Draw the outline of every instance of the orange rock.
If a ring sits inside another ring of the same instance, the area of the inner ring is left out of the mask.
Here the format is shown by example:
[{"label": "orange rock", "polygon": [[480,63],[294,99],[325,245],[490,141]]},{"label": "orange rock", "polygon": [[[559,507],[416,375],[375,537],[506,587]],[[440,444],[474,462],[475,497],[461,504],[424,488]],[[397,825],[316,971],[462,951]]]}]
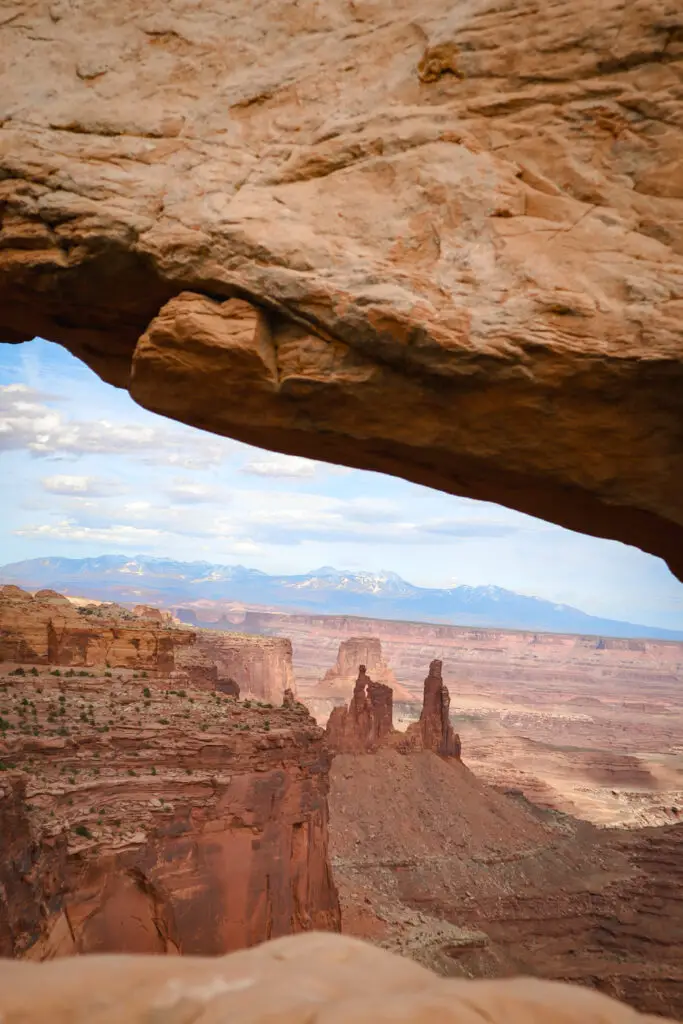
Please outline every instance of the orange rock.
[{"label": "orange rock", "polygon": [[113,952],[218,954],[258,943],[268,938],[313,929],[340,929],[339,907],[328,856],[328,814],[329,758],[321,730],[300,705],[268,709],[246,705],[195,689],[181,695],[155,688],[143,693],[143,682],[114,683],[107,677],[89,678],[84,692],[81,679],[41,677],[12,680],[11,690],[28,695],[36,729],[65,734],[35,737],[23,725],[21,701],[5,697],[16,710],[0,747],[0,783],[0,955],[40,960],[74,953]]},{"label": "orange rock", "polygon": [[78,607],[54,591],[40,591],[34,596],[14,586],[0,587],[0,661],[75,668],[126,668],[174,678],[179,685],[185,683],[207,689],[239,694],[240,690],[260,700],[279,704],[287,688],[294,688],[291,642],[285,638],[255,636],[173,627],[169,614],[147,606],[137,606],[134,612],[113,603]]},{"label": "orange rock", "polygon": [[647,1024],[664,1024],[664,1018],[644,1016],[603,995],[574,986],[527,978],[503,981],[465,981],[437,978],[427,968],[349,937],[320,934],[279,939],[223,958],[107,957],[91,956],[44,964],[0,962],[0,1006],[8,1020],[37,1024],[46,1020],[82,1024],[105,1024],[114,1019],[132,1024],[147,1024],[152,1020],[208,1022],[234,1020],[260,1024],[283,1021],[293,1024],[306,1024],[313,1019],[338,1024],[422,1024],[427,1020],[442,1024],[476,1024],[483,1019],[494,1024]]}]

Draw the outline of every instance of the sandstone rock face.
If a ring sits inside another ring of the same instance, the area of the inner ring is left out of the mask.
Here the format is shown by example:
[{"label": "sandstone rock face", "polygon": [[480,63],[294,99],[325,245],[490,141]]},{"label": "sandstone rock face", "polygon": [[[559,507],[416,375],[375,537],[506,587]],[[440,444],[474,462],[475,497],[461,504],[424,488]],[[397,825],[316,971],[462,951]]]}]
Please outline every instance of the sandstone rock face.
[{"label": "sandstone rock face", "polygon": [[304,929],[339,929],[339,908],[328,857],[328,756],[321,731],[300,704],[280,709],[250,706],[197,688],[183,692],[144,687],[145,680],[98,677],[57,679],[43,672],[39,677],[4,677],[0,694],[3,715],[0,725],[0,954],[41,960],[73,953],[111,952],[219,954]]},{"label": "sandstone rock face", "polygon": [[18,773],[6,772],[7,764],[3,759],[4,751],[0,751],[0,762],[4,766],[0,775],[0,832],[2,856],[0,860],[0,957],[11,957],[21,953],[27,941],[34,941],[43,928],[45,916],[55,900],[60,898],[67,857],[67,844],[64,836],[56,835],[39,841],[33,830],[27,805],[26,788],[27,778]]},{"label": "sandstone rock face", "polygon": [[149,605],[139,604],[132,609],[133,614],[141,618],[151,619],[160,623],[164,622],[169,623],[172,619],[171,613]]},{"label": "sandstone rock face", "polygon": [[216,666],[219,679],[231,679],[238,685],[240,692],[266,702],[282,703],[286,689],[295,690],[291,641],[283,637],[264,637],[220,632],[213,630],[205,630],[197,634],[198,647]]},{"label": "sandstone rock face", "polygon": [[286,689],[294,686],[291,642],[287,639],[174,628],[168,615],[148,606],[140,606],[133,612],[114,604],[75,606],[66,598],[52,591],[39,591],[34,596],[14,586],[2,586],[0,590],[0,661],[77,668],[128,668],[173,678],[178,685],[189,684],[238,696],[241,687],[246,694],[273,703],[281,703]]},{"label": "sandstone rock face", "polygon": [[170,628],[155,619],[141,619],[119,606],[106,604],[77,608],[66,598],[51,591],[39,591],[33,596],[17,587],[4,585],[0,590],[0,661],[22,662],[67,667],[121,667],[167,673],[175,668],[175,651],[195,644],[195,634],[190,630]]},{"label": "sandstone rock face", "polygon": [[210,1022],[228,1020],[265,1024],[279,1020],[302,1024],[315,1020],[347,1024],[439,1021],[445,1024],[471,1024],[482,1019],[495,1024],[526,1024],[537,1021],[571,1024],[662,1024],[664,1018],[643,1016],[605,996],[576,987],[530,979],[467,982],[439,979],[425,968],[350,938],[320,934],[278,940],[220,959],[141,957],[106,958],[94,956],[69,960],[55,964],[0,963],[1,1006],[10,1021],[68,1021],[77,1024],[106,1024],[113,1019],[142,1024],[153,1020]]},{"label": "sandstone rock face", "polygon": [[335,666],[327,670],[316,691],[317,695],[347,700],[352,696],[358,675],[358,665],[363,665],[368,675],[377,681],[389,686],[401,698],[409,698],[409,694],[398,683],[392,670],[383,657],[381,641],[377,637],[363,636],[340,640]]},{"label": "sandstone rock face", "polygon": [[391,687],[382,683],[375,682],[367,675],[365,665],[360,665],[357,679],[351,701],[348,708],[338,707],[332,710],[326,729],[327,743],[333,752],[361,753],[373,752],[388,741],[393,732],[393,693]]},{"label": "sandstone rock face", "polygon": [[423,706],[419,722],[408,727],[407,738],[409,743],[414,733],[419,731],[422,749],[431,751],[443,757],[451,757],[460,758],[461,750],[460,738],[454,731],[450,721],[450,699],[449,692],[442,679],[442,661],[435,660],[430,663],[429,674],[425,680]]},{"label": "sandstone rock face", "polygon": [[12,55],[1,71],[2,337],[12,342],[40,335],[61,342],[149,409],[247,442],[404,476],[432,487],[506,504],[577,529],[641,545],[683,573],[683,455],[681,444],[683,258],[679,67],[683,53],[679,1],[567,0],[561,9],[527,0],[511,5],[363,1],[343,6],[329,0],[287,6],[266,0],[257,17],[236,0],[221,0],[210,11],[164,0],[76,5],[16,1],[2,25],[2,52]]}]

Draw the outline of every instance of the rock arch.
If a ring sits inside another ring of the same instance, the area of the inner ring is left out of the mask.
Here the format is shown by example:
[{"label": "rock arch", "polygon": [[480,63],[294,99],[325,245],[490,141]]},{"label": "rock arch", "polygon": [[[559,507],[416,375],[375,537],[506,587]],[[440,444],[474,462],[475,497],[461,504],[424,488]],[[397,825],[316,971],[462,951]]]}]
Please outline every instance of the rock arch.
[{"label": "rock arch", "polygon": [[0,71],[0,338],[16,342],[40,335],[61,343],[146,407],[199,427],[279,450],[391,473],[443,490],[501,503],[581,531],[624,540],[661,556],[683,577],[683,194],[680,183],[682,30],[675,0],[565,2],[561,11],[526,0],[507,8],[489,3],[374,3],[267,2],[250,18],[236,0],[221,0],[209,10],[190,4],[16,0],[0,26],[3,52],[13,55]]}]

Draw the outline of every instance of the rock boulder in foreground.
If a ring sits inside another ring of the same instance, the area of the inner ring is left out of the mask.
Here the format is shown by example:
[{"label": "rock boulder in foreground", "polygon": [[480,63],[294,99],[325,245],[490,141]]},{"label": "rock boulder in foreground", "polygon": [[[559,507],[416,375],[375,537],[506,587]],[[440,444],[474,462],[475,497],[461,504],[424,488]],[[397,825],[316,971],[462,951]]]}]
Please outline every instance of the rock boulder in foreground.
[{"label": "rock boulder in foreground", "polygon": [[642,1015],[606,997],[578,987],[529,979],[506,981],[455,981],[441,979],[419,965],[353,939],[329,934],[315,934],[279,939],[248,951],[213,959],[136,956],[74,958],[38,965],[0,961],[0,1009],[7,1024],[32,1024],[49,1020],[53,1024],[109,1024],[115,1020],[133,1024],[214,1024],[235,1020],[243,1024],[272,1024],[279,1021],[289,1024],[425,1024],[558,1024],[634,1024],[664,1020]]}]

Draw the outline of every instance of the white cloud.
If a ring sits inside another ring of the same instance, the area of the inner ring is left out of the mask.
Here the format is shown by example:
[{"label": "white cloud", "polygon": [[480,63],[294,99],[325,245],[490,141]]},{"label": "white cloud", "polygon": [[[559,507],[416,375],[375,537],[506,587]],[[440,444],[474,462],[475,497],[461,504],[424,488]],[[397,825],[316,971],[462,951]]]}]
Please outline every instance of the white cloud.
[{"label": "white cloud", "polygon": [[63,413],[45,404],[46,396],[22,384],[0,385],[0,450],[25,450],[35,457],[50,458],[90,454],[136,456],[151,465],[166,465],[195,469],[220,464],[234,447],[234,442],[187,428],[168,428],[164,425],[114,422],[107,419],[84,421],[68,420]]},{"label": "white cloud", "polygon": [[220,497],[220,493],[218,489],[199,483],[190,480],[176,479],[166,488],[166,494],[173,500],[187,504],[192,504],[209,503],[216,500]]},{"label": "white cloud", "polygon": [[31,526],[15,531],[17,535],[35,539],[95,542],[120,547],[155,545],[169,542],[171,536],[162,531],[150,528],[142,528],[124,524],[98,528],[94,528],[78,524],[75,520],[64,520],[55,524],[46,524]]},{"label": "white cloud", "polygon": [[270,454],[264,453],[246,463],[242,468],[243,473],[264,477],[287,478],[311,478],[315,476],[320,464],[314,461],[305,458],[274,453]]},{"label": "white cloud", "polygon": [[120,489],[120,485],[114,481],[79,475],[58,474],[42,478],[40,482],[43,489],[49,493],[57,495],[80,497],[104,495]]}]

